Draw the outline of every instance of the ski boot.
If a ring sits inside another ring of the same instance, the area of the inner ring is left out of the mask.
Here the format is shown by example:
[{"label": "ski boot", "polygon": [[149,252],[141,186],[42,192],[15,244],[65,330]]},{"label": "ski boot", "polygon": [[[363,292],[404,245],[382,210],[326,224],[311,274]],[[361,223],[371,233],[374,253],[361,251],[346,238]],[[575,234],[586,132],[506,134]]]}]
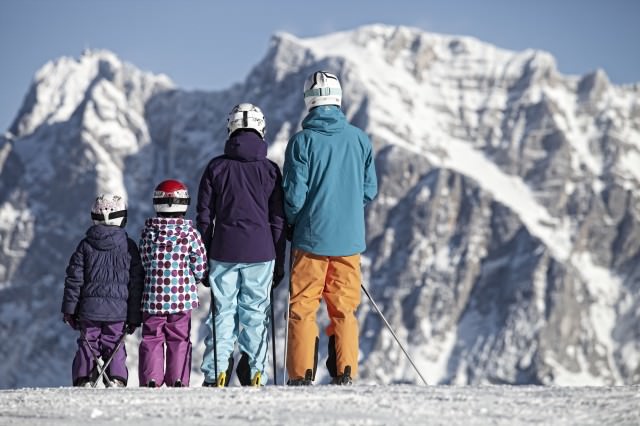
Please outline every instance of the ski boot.
[{"label": "ski boot", "polygon": [[287,384],[289,386],[308,386],[312,385],[313,377],[313,370],[311,369],[307,369],[305,373],[305,377],[303,378],[288,379]]},{"label": "ski boot", "polygon": [[205,380],[202,385],[204,387],[224,387],[228,386],[229,381],[231,377],[231,372],[233,371],[234,363],[234,359],[232,355],[229,358],[228,363],[227,370],[219,374],[215,382],[208,382],[205,377]]},{"label": "ski boot", "polygon": [[348,365],[346,366],[345,366],[343,374],[339,375],[335,377],[331,380],[331,384],[336,385],[352,385],[351,371],[351,367]]},{"label": "ski boot", "polygon": [[261,386],[261,374],[260,372],[256,372],[252,380],[251,381],[251,386],[257,387]]},{"label": "ski boot", "polygon": [[219,374],[216,382],[216,386],[219,387],[223,387],[227,386],[228,382],[226,372],[223,372]]},{"label": "ski boot", "polygon": [[73,386],[78,387],[88,387],[88,388],[92,387],[92,382],[90,378],[86,377],[82,377],[82,378],[77,379],[76,384]]},{"label": "ski boot", "polygon": [[114,379],[110,381],[110,383],[109,387],[123,388],[126,387],[126,383],[122,380],[117,378],[114,378]]}]

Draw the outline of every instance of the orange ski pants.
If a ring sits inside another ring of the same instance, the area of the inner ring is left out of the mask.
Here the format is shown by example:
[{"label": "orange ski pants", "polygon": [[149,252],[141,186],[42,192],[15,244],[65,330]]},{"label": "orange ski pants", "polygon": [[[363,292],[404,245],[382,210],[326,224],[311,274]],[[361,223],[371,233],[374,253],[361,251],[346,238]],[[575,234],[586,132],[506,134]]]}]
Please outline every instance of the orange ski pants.
[{"label": "orange ski pants", "polygon": [[290,309],[288,330],[287,371],[290,379],[304,378],[306,370],[314,368],[315,347],[318,336],[317,313],[321,299],[325,300],[331,324],[325,329],[328,336],[335,336],[335,343],[338,375],[342,374],[346,365],[351,366],[351,377],[356,377],[357,372],[359,344],[358,339],[359,330],[355,312],[360,303],[361,272],[360,267],[360,254],[348,256],[321,256],[294,249],[291,279]]}]

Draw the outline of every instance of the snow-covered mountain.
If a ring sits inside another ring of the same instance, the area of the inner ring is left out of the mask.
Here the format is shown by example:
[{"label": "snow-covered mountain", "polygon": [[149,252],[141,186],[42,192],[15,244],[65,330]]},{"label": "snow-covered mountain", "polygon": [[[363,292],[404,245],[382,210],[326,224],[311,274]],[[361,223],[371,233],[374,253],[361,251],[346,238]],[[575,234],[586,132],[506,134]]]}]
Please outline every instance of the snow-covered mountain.
[{"label": "snow-covered mountain", "polygon": [[[367,211],[368,237],[364,282],[430,383],[628,384],[640,381],[640,141],[640,85],[618,86],[611,84],[602,70],[583,76],[562,76],[551,55],[539,51],[509,52],[468,37],[435,35],[411,28],[374,25],[316,38],[300,39],[284,33],[273,36],[269,50],[244,81],[220,92],[188,92],[176,89],[167,77],[142,72],[106,51],[86,51],[80,59],[61,58],[39,69],[14,123],[0,142],[0,342],[0,387],[68,384],[75,335],[59,321],[65,263],[90,222],[89,208],[98,191],[126,192],[130,206],[129,233],[137,239],[143,218],[152,213],[151,190],[162,178],[180,178],[195,192],[204,164],[223,149],[226,114],[237,102],[255,102],[266,114],[270,157],[281,164],[286,142],[305,114],[301,93],[304,79],[312,70],[327,69],[339,74],[345,93],[343,108],[350,120],[367,131],[374,143],[381,194]],[[361,374],[364,382],[418,382],[417,376],[375,312],[363,298],[361,317]],[[205,308],[196,315],[194,374],[197,378]],[[131,383],[135,385],[136,344],[129,338]],[[283,311],[286,295],[282,285],[278,295],[278,315]],[[321,339],[321,358],[326,352],[324,335]],[[277,315],[280,338],[284,323]]]}]

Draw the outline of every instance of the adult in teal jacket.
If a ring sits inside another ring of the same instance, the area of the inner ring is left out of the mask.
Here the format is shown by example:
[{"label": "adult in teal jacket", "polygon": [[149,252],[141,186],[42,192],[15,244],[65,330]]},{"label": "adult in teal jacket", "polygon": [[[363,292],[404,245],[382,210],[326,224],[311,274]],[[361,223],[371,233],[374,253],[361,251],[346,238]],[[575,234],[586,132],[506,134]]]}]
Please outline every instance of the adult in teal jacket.
[{"label": "adult in teal jacket", "polygon": [[285,211],[288,223],[294,225],[293,241],[294,247],[319,255],[340,256],[361,253],[365,248],[365,232],[364,205],[372,200],[377,195],[377,184],[372,147],[368,137],[362,130],[348,123],[341,109],[335,105],[323,105],[313,108],[302,122],[303,130],[292,136],[286,151],[283,184],[286,196]]},{"label": "adult in teal jacket", "polygon": [[378,194],[373,151],[368,137],[363,131],[349,123],[340,108],[342,95],[339,80],[331,73],[319,71],[312,74],[305,83],[304,99],[309,112],[302,124],[303,129],[292,137],[287,146],[283,171],[283,185],[285,196],[285,213],[288,223],[292,228],[293,264],[291,278],[289,337],[287,364],[290,384],[309,384],[315,375],[317,354],[317,326],[315,318],[321,297],[326,301],[331,322],[327,330],[329,337],[329,357],[327,364],[334,383],[350,383],[357,371],[358,345],[358,329],[354,313],[360,301],[360,253],[365,250],[365,227],[364,206]]}]

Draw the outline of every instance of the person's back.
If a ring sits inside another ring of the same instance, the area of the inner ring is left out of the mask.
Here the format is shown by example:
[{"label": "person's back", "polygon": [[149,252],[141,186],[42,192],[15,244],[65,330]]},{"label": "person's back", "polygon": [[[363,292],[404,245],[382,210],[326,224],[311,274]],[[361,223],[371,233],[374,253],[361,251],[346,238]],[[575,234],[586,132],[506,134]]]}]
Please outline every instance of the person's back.
[{"label": "person's back", "polygon": [[364,205],[375,197],[377,188],[374,159],[371,144],[364,132],[348,123],[341,110],[342,90],[337,77],[331,73],[319,71],[309,75],[304,88],[304,100],[309,112],[302,124],[303,129],[291,138],[286,148],[283,181],[286,219],[292,229],[292,266],[290,291],[289,340],[287,348],[287,369],[290,385],[310,385],[315,378],[319,339],[316,318],[321,298],[326,302],[330,323],[325,332],[329,337],[327,367],[334,384],[349,384],[357,374],[358,348],[358,325],[354,314],[360,302],[360,254],[365,248]]},{"label": "person's back", "polygon": [[107,385],[125,386],[129,378],[126,366],[126,353],[121,343],[125,332],[132,333],[141,323],[140,303],[144,273],[137,246],[127,235],[124,229],[126,222],[126,206],[122,197],[105,194],[98,197],[92,209],[93,226],[89,228],[70,259],[66,274],[62,311],[65,321],[81,332],[78,350],[74,359],[72,373],[74,386],[84,386],[95,381],[98,367],[94,359],[101,356],[104,362],[114,354],[104,380]]},{"label": "person's back", "polygon": [[199,190],[197,223],[207,247],[209,262],[209,277],[216,315],[212,324],[212,317],[206,321],[213,331],[206,339],[201,369],[205,377],[204,386],[226,386],[233,366],[233,352],[237,341],[242,353],[236,372],[242,385],[264,385],[268,379],[266,372],[268,312],[271,308],[268,291],[280,282],[284,274],[284,254],[285,250],[283,200],[279,167],[267,159],[267,144],[264,139],[266,123],[260,108],[248,103],[243,103],[234,107],[228,117],[227,127],[229,135],[224,154],[210,161],[202,176]]},{"label": "person's back", "polygon": [[[268,144],[252,130],[238,130],[225,143],[225,154],[212,159],[206,168],[200,188],[197,223],[209,252],[209,258],[225,262],[259,262],[271,260],[276,257],[276,249],[273,242],[272,223],[277,209],[282,216],[282,197],[274,198],[273,189],[280,186],[281,178],[278,166],[266,158]],[[215,227],[211,234],[212,223],[215,218]]]},{"label": "person's back", "polygon": [[145,289],[142,302],[142,311],[151,314],[173,314],[198,308],[197,285],[206,272],[205,251],[198,232],[192,225],[192,221],[181,217],[155,217],[146,219],[141,235],[140,244],[141,255],[146,274],[145,283]]},{"label": "person's back", "polygon": [[[90,227],[80,245],[80,249],[84,257],[82,272],[84,282],[80,296],[81,302],[78,307],[77,314],[79,318],[95,321],[123,321],[127,319],[128,308],[131,254],[129,252],[129,245],[134,243],[128,237],[124,229],[120,227],[101,224],[97,224]],[[79,275],[80,269],[74,271],[71,275]],[[75,270],[74,265],[70,267]]]},{"label": "person's back", "polygon": [[142,338],[139,349],[139,386],[152,387],[159,387],[163,385],[170,387],[188,387],[190,383],[191,359],[192,346],[190,339],[192,310],[199,306],[198,301],[197,284],[206,278],[206,252],[199,233],[192,225],[192,221],[184,218],[190,199],[186,186],[179,181],[170,179],[162,182],[156,186],[153,197],[153,204],[157,217],[148,218],[141,233],[140,242],[140,250],[145,271],[145,281],[142,302],[143,319]]},{"label": "person's back", "polygon": [[[360,253],[365,249],[365,223],[363,206],[372,199],[376,192],[375,174],[369,172],[373,166],[372,149],[368,137],[358,128],[348,123],[340,108],[334,105],[322,105],[312,109],[302,123],[303,129],[292,138],[287,148],[284,181],[284,189],[287,194],[286,211],[291,217],[295,216],[294,238],[296,247],[315,254],[336,256]],[[298,184],[304,180],[306,185]],[[297,200],[304,200],[303,204]]]}]

